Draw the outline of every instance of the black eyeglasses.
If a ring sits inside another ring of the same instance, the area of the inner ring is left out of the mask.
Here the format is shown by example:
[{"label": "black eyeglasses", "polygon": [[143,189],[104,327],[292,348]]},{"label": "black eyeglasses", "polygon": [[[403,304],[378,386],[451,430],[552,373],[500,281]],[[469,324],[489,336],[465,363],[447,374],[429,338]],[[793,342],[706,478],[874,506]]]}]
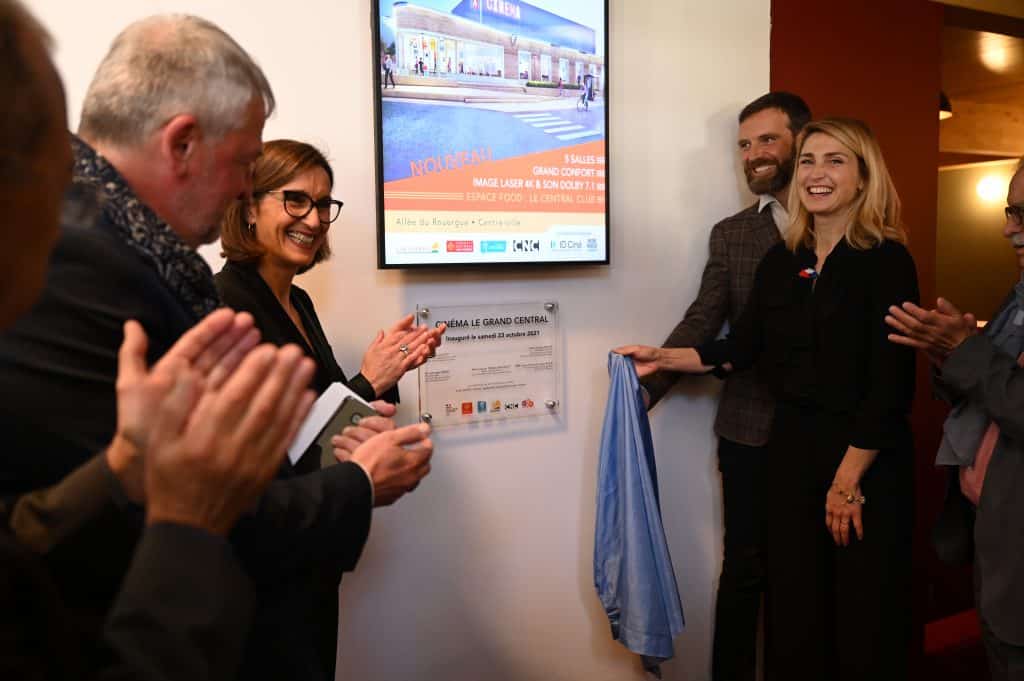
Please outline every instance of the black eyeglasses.
[{"label": "black eyeglasses", "polygon": [[1005,214],[1007,219],[1013,221],[1016,225],[1020,226],[1024,225],[1024,205],[1009,205],[1005,207]]},{"label": "black eyeglasses", "polygon": [[316,201],[305,192],[296,190],[274,190],[270,191],[259,192],[255,195],[280,195],[285,212],[290,216],[300,220],[306,217],[316,207],[321,225],[329,225],[338,219],[344,202],[334,199],[328,196]]}]

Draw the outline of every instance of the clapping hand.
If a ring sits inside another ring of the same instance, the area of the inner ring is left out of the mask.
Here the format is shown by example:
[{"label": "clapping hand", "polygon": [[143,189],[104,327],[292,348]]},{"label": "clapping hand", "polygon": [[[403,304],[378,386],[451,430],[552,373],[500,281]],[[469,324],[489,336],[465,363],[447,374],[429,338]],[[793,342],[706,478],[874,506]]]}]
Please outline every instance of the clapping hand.
[{"label": "clapping hand", "polygon": [[182,336],[151,369],[147,367],[146,355],[148,339],[140,324],[134,321],[126,322],[124,329],[124,339],[118,355],[117,400],[117,428],[114,440],[106,453],[109,466],[119,480],[128,497],[139,504],[144,500],[142,452],[146,446],[153,417],[171,390],[179,373],[184,370],[191,370],[206,389],[217,389],[238,366],[244,357],[260,340],[250,313],[237,314],[228,309],[219,309],[209,315]]},{"label": "clapping hand", "polygon": [[351,461],[363,467],[373,482],[375,506],[390,505],[406,493],[413,491],[429,472],[433,446],[429,439],[430,427],[425,424],[416,424],[396,429],[391,417],[395,411],[394,406],[381,402],[373,402],[373,406],[379,415],[362,419],[358,426],[348,426],[332,439],[335,457],[340,461]]},{"label": "clapping hand", "polygon": [[414,326],[414,315],[410,313],[400,319],[388,329],[379,331],[364,354],[360,372],[373,386],[376,396],[380,396],[395,385],[406,372],[420,366],[435,354],[447,327],[443,324],[433,328],[424,325]]},{"label": "clapping hand", "polygon": [[926,310],[907,301],[900,306],[891,306],[884,321],[897,332],[888,335],[888,339],[892,342],[924,351],[934,365],[940,366],[949,354],[965,340],[977,332],[977,321],[972,313],[961,313],[952,303],[940,297],[934,310]]},{"label": "clapping hand", "polygon": [[252,508],[283,462],[287,448],[316,397],[308,387],[316,366],[297,345],[289,345],[279,348],[268,344],[257,347],[246,355],[237,369],[217,389],[202,381],[195,369],[178,371],[173,386],[156,415],[145,453],[145,486],[147,523],[170,522],[202,528],[214,534],[226,535],[242,512]]},{"label": "clapping hand", "polygon": [[107,453],[108,462],[130,498],[146,504],[147,522],[174,522],[225,535],[245,509],[251,508],[281,465],[287,448],[315,398],[308,386],[316,367],[297,346],[256,346],[259,338],[251,316],[224,309],[213,312],[189,331],[151,368],[146,367],[146,334],[137,322],[128,321],[118,360],[118,431]]}]

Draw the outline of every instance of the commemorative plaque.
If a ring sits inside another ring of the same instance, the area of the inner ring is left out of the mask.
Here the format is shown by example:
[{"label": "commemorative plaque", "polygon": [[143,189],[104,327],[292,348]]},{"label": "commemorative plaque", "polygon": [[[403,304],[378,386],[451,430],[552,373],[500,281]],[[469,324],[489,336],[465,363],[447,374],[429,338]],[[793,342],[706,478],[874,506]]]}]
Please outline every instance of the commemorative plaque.
[{"label": "commemorative plaque", "polygon": [[419,369],[420,418],[437,427],[463,425],[515,418],[551,416],[560,408],[558,385],[559,342],[558,307],[556,302],[476,305],[472,306],[417,306],[418,322],[437,326],[443,323],[448,327],[438,353]]}]

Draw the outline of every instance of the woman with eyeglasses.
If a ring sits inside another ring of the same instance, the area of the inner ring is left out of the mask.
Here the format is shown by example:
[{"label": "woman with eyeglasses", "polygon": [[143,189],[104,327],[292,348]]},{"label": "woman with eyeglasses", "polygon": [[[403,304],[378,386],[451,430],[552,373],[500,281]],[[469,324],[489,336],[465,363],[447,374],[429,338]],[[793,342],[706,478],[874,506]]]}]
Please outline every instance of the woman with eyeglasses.
[{"label": "woman with eyeglasses", "polygon": [[228,261],[215,280],[224,303],[235,310],[252,312],[265,341],[282,344],[297,343],[318,364],[312,386],[319,393],[338,380],[367,400],[397,401],[396,384],[404,373],[423,364],[440,342],[440,331],[414,326],[412,314],[402,317],[386,331],[379,332],[365,352],[359,372],[349,379],[338,365],[308,293],[293,283],[294,278],[331,256],[327,237],[330,226],[338,219],[343,203],[331,196],[333,172],[324,155],[311,145],[291,140],[276,140],[264,143],[263,154],[254,165],[252,202],[231,207],[222,224],[222,253]]},{"label": "woman with eyeglasses", "polygon": [[[251,312],[264,341],[282,345],[294,342],[317,364],[312,386],[319,393],[338,380],[367,400],[397,401],[396,384],[405,372],[424,363],[439,343],[442,330],[414,326],[411,313],[377,335],[365,352],[359,372],[349,379],[338,365],[309,295],[292,280],[330,256],[327,233],[340,214],[342,202],[332,197],[333,172],[324,155],[311,145],[291,140],[276,140],[264,143],[262,156],[254,163],[252,201],[229,208],[222,223],[222,249],[227,262],[215,280],[223,302],[234,310]],[[303,565],[297,558],[295,570],[304,573],[296,579],[282,580],[281,590],[270,586],[262,590],[261,607],[288,625],[281,628],[273,640],[250,640],[248,646],[268,646],[280,651],[289,666],[288,670],[259,670],[263,678],[275,678],[278,671],[286,678],[321,681],[333,680],[336,654],[339,582],[343,571],[353,566],[333,564]],[[312,472],[319,468],[319,452],[307,452],[294,469],[281,471],[281,476]],[[256,617],[268,620],[266,611]]]}]

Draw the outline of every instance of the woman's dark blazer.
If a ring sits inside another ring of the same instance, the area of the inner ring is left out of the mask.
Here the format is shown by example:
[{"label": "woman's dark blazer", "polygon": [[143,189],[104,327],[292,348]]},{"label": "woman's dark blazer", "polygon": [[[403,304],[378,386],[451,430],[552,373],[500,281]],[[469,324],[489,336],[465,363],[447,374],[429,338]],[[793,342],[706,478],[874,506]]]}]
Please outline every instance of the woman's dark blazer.
[{"label": "woman's dark blazer", "polygon": [[915,358],[913,350],[888,341],[889,330],[884,320],[889,306],[919,301],[916,271],[911,255],[902,244],[887,240],[875,248],[855,249],[843,239],[833,248],[819,277],[800,273],[815,266],[815,252],[803,247],[792,252],[781,242],[768,252],[758,268],[751,297],[730,338],[698,348],[704,364],[720,365],[731,361],[738,370],[754,365],[779,402],[812,407],[849,419],[850,444],[865,449],[884,449],[904,443],[909,432],[907,419],[915,389]]},{"label": "woman's dark blazer", "polygon": [[[308,343],[278,301],[269,287],[260,275],[255,264],[229,262],[215,277],[217,288],[224,303],[232,309],[251,313],[264,341],[278,345],[293,343],[302,348],[306,354],[316,362],[316,371],[312,383],[313,389],[320,395],[332,382],[341,382],[368,401],[378,399],[369,381],[360,372],[348,380],[338,364],[314,309],[310,296],[300,287],[292,285],[290,294],[292,304],[300,316],[309,339]],[[399,401],[397,387],[393,387],[379,398],[392,403]]]},{"label": "woman's dark blazer", "polygon": [[[239,678],[262,679],[294,678],[309,681],[328,681],[335,676],[338,610],[337,590],[342,565],[326,562],[312,569],[306,576],[275,588],[269,587],[264,590],[253,630],[247,643],[248,651]],[[278,345],[296,343],[317,365],[311,386],[319,395],[333,382],[342,382],[366,400],[376,399],[372,385],[359,373],[348,380],[338,364],[307,293],[295,285],[291,287],[291,301],[301,318],[309,339],[308,343],[278,301],[253,264],[227,262],[215,279],[217,288],[224,303],[235,310],[251,313],[264,341]],[[320,452],[306,452],[292,471],[285,463],[281,476],[309,473],[319,466]],[[390,402],[398,402],[397,386],[380,397]],[[290,626],[261,626],[269,622],[291,622]]]}]

